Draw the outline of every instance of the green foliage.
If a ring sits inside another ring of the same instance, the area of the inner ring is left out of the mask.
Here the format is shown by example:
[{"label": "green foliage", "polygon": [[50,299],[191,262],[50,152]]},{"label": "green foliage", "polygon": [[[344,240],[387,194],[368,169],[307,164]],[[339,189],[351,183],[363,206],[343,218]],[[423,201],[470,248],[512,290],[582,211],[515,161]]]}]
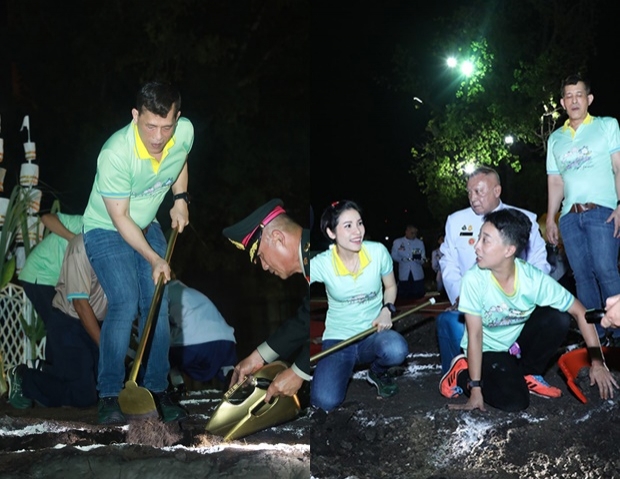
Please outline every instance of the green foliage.
[{"label": "green foliage", "polygon": [[[29,196],[22,194],[23,188],[18,185],[14,187],[10,196],[4,223],[0,232],[0,277],[3,281],[0,285],[0,289],[4,288],[13,277],[15,270],[15,259],[8,255],[15,240],[17,234],[18,228],[22,228],[23,222],[26,216],[29,203]],[[23,241],[28,242],[27,230]]]},{"label": "green foliage", "polygon": [[[439,218],[463,203],[465,181],[463,167],[470,163],[508,167],[517,174],[526,165],[544,161],[547,137],[556,127],[561,113],[558,100],[560,80],[571,72],[583,71],[593,50],[592,32],[596,25],[596,2],[570,2],[563,0],[544,2],[527,0],[518,4],[518,15],[514,13],[515,2],[504,1],[492,2],[474,1],[437,20],[437,36],[428,42],[429,51],[414,53],[403,47],[397,48],[394,55],[395,73],[394,88],[412,92],[424,100],[422,111],[429,115],[425,138],[411,150],[413,157],[411,171],[428,197],[430,210]],[[442,64],[449,54],[474,63],[474,73],[466,78],[454,70],[431,70],[421,62],[431,56],[436,64]],[[515,138],[516,144],[509,146],[503,140],[508,133]],[[424,59],[419,61],[411,60],[417,57]]]}]

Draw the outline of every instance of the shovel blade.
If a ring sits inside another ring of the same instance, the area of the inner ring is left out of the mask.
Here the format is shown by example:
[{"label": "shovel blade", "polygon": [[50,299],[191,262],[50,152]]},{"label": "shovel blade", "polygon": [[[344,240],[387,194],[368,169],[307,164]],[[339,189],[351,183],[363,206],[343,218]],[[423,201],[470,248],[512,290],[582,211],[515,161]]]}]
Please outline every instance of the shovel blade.
[{"label": "shovel blade", "polygon": [[[279,360],[265,366],[254,374],[255,384],[253,389],[248,388],[249,394],[244,394],[243,386],[233,386],[224,396],[206,426],[206,431],[214,435],[223,436],[225,441],[238,439],[267,428],[272,427],[295,418],[299,414],[300,404],[296,395],[289,397],[283,396],[274,398],[269,404],[264,402],[268,385],[275,377],[279,373],[285,370],[288,366]],[[251,382],[249,378],[244,383]],[[265,385],[263,380],[268,380]]]},{"label": "shovel blade", "polygon": [[122,413],[129,416],[134,416],[157,415],[157,408],[153,397],[150,391],[143,387],[139,387],[135,381],[129,380],[125,383],[125,387],[119,394],[118,400]]}]

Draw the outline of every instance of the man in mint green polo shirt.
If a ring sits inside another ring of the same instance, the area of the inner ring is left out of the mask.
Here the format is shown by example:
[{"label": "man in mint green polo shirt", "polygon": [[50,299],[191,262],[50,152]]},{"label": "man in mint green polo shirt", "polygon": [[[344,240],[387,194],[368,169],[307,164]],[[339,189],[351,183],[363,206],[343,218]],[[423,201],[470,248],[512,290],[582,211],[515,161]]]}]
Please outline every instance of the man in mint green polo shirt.
[{"label": "man in mint green polo shirt", "polygon": [[[139,329],[142,333],[158,278],[163,273],[166,283],[170,278],[170,269],[164,258],[167,243],[161,228],[155,217],[167,191],[172,190],[174,201],[170,212],[171,226],[181,232],[188,223],[188,177],[187,156],[193,144],[194,133],[191,121],[180,116],[181,97],[177,89],[168,83],[150,82],[143,85],[138,93],[136,107],[132,111],[133,121],[110,137],[103,146],[97,161],[97,172],[84,217],[84,241],[88,257],[108,299],[108,311],[101,331],[99,368],[97,389],[99,393],[98,418],[100,424],[121,424],[127,422],[117,401],[125,379],[125,357],[129,344],[133,319],[139,314]],[[187,413],[167,396],[169,366],[168,357],[170,337],[168,317],[168,296],[165,288],[157,317],[154,321],[149,351],[143,360],[144,372],[140,385],[153,392],[164,422],[183,419]]]}]

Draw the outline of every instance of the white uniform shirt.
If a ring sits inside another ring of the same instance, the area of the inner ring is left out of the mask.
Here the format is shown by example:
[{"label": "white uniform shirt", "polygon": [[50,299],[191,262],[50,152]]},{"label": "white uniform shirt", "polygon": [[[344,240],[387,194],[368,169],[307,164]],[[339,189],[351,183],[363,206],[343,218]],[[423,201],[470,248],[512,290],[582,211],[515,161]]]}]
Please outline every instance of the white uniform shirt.
[{"label": "white uniform shirt", "polygon": [[392,259],[399,263],[399,281],[408,281],[410,271],[415,281],[424,279],[423,263],[426,259],[425,248],[424,244],[419,238],[409,239],[405,237],[397,238],[393,243],[391,253]]},{"label": "white uniform shirt", "polygon": [[[445,228],[445,239],[440,248],[442,255],[440,262],[444,287],[452,305],[460,295],[461,280],[466,271],[476,264],[476,258],[474,247],[484,220],[484,215],[478,215],[469,207],[458,211],[448,216]],[[526,214],[532,223],[532,227],[527,247],[519,256],[548,275],[550,271],[550,265],[548,264],[545,243],[539,231],[536,215],[532,212],[500,203],[495,211],[506,208],[516,209]]]}]

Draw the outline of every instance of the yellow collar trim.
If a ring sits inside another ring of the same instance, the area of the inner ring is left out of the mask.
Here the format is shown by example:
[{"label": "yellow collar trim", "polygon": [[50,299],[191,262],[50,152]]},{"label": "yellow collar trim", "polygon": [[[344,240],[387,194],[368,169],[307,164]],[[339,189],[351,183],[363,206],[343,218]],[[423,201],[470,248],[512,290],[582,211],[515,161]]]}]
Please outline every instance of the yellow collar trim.
[{"label": "yellow collar trim", "polygon": [[348,270],[339,256],[337,252],[337,248],[332,244],[332,261],[337,275],[342,276],[350,275],[356,278],[360,275],[365,267],[367,267],[371,260],[366,249],[363,244],[359,254],[360,265],[358,269],[357,273],[353,273]]},{"label": "yellow collar trim", "polygon": [[141,138],[139,134],[138,128],[136,123],[134,123],[133,126],[135,138],[136,152],[137,157],[142,160],[150,160],[153,167],[154,172],[157,173],[159,169],[161,164],[168,155],[169,151],[175,143],[174,134],[170,139],[164,147],[160,161],[156,160],[148,151]]},{"label": "yellow collar trim", "polygon": [[[570,119],[567,119],[562,128],[564,132],[568,129],[570,129],[573,136],[576,132],[570,125]],[[592,123],[593,119],[593,117],[588,113],[585,119],[583,120],[582,124],[588,124]]]}]

